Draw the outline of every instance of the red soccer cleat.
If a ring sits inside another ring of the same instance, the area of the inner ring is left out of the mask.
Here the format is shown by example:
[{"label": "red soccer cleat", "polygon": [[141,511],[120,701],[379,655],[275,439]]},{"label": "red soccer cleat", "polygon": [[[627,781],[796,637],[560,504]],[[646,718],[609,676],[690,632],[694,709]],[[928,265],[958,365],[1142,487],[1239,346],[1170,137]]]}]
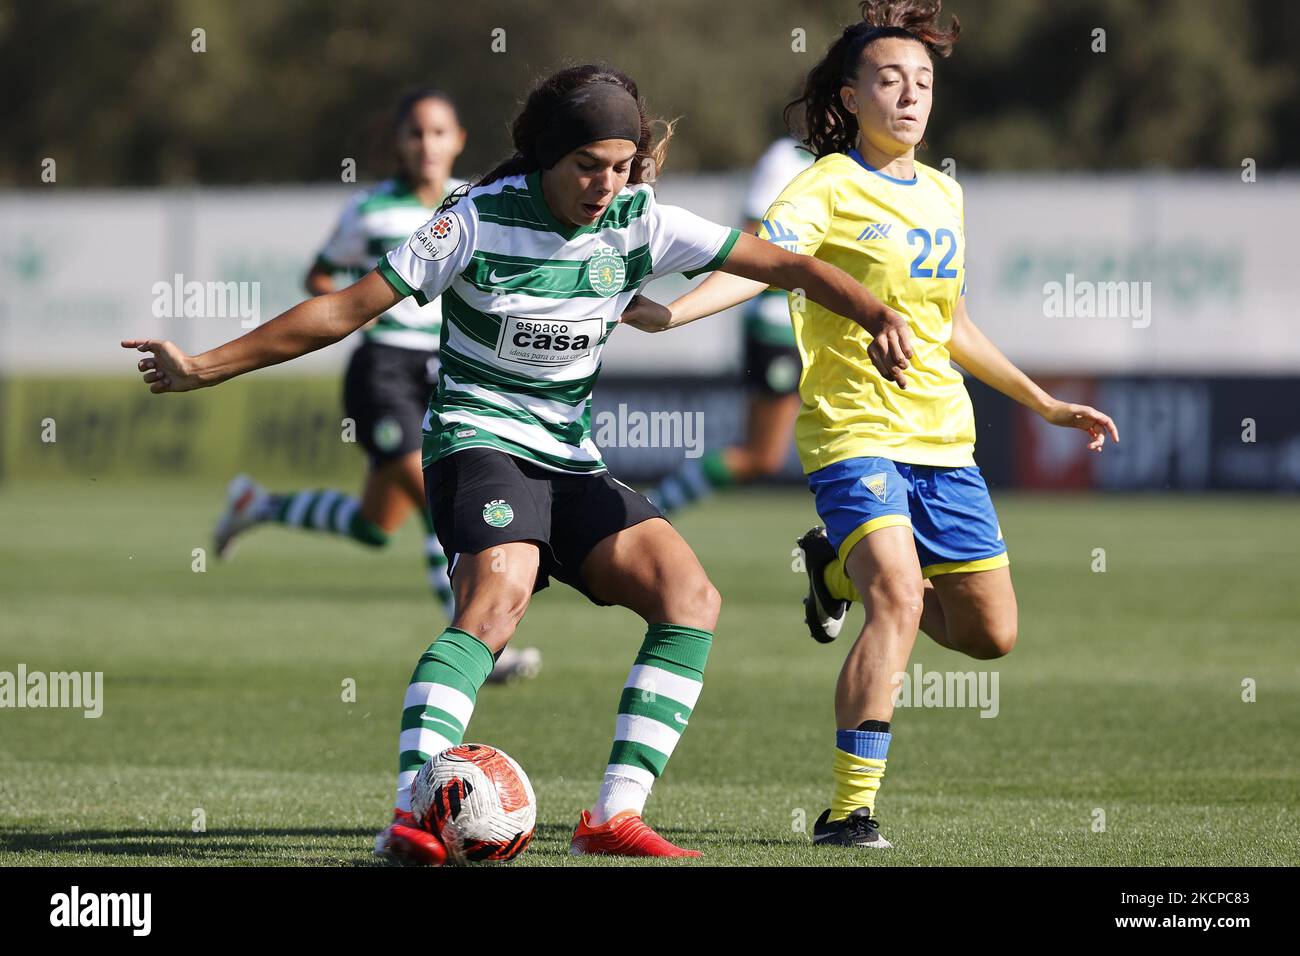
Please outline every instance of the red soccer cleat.
[{"label": "red soccer cleat", "polygon": [[410,865],[439,866],[444,865],[447,859],[447,851],[436,835],[421,827],[410,812],[395,809],[393,822],[376,836],[374,854],[394,862]]},{"label": "red soccer cleat", "polygon": [[594,854],[647,857],[701,857],[700,851],[679,848],[666,840],[645,824],[640,815],[628,810],[617,814],[603,825],[593,827],[590,823],[590,813],[584,809],[571,841],[570,854],[576,856]]}]

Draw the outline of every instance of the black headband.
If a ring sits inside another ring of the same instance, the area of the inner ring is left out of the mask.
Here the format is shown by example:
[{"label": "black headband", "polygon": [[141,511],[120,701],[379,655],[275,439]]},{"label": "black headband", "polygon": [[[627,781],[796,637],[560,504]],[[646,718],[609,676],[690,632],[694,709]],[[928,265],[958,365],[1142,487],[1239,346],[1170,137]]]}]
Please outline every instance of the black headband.
[{"label": "black headband", "polygon": [[619,84],[599,81],[577,89],[563,98],[536,140],[535,155],[542,168],[549,169],[565,155],[586,144],[607,139],[625,139],[639,145],[641,134],[641,115],[635,98]]}]

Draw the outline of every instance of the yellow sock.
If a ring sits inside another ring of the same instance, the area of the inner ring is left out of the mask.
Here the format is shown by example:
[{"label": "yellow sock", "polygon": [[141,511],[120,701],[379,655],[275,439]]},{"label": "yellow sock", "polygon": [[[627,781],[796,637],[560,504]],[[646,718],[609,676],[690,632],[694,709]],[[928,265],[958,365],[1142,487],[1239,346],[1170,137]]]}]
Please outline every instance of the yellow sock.
[{"label": "yellow sock", "polygon": [[842,561],[837,558],[825,567],[823,573],[823,580],[831,594],[837,599],[861,602],[861,598],[846,572]]},{"label": "yellow sock", "polygon": [[856,756],[836,747],[833,766],[834,788],[828,821],[844,820],[853,810],[864,806],[872,810],[873,816],[876,795],[880,787],[886,766],[886,760]]}]

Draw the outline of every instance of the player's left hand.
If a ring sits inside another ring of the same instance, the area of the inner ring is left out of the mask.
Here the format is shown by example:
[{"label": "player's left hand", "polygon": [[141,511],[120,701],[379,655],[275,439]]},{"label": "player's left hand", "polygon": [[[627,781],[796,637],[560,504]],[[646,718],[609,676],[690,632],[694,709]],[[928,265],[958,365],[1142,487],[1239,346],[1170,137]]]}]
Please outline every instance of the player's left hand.
[{"label": "player's left hand", "polygon": [[640,295],[635,295],[620,317],[620,322],[630,325],[644,332],[659,332],[671,328],[672,313],[666,306]]},{"label": "player's left hand", "polygon": [[1109,416],[1089,406],[1064,402],[1057,402],[1044,413],[1044,418],[1054,425],[1078,428],[1087,432],[1092,437],[1088,449],[1100,452],[1104,446],[1106,434],[1110,434],[1117,444],[1120,440],[1117,427]]},{"label": "player's left hand", "polygon": [[138,361],[137,368],[143,375],[143,381],[148,384],[152,393],[181,392],[199,388],[204,385],[194,370],[194,360],[170,341],[146,339],[131,339],[120,342],[123,348],[152,353],[152,357],[144,358]]}]

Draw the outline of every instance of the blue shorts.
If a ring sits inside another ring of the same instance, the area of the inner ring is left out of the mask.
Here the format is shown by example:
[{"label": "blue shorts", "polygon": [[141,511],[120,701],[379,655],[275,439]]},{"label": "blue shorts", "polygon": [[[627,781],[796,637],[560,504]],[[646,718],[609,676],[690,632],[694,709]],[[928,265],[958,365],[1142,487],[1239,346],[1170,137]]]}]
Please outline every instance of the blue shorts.
[{"label": "blue shorts", "polygon": [[827,529],[828,538],[842,561],[864,536],[883,527],[906,526],[912,529],[923,576],[987,570],[1009,564],[1006,548],[986,484],[977,466],[941,467],[905,464],[881,457],[861,457],[834,463],[808,475],[809,486],[815,496],[816,509]]}]

